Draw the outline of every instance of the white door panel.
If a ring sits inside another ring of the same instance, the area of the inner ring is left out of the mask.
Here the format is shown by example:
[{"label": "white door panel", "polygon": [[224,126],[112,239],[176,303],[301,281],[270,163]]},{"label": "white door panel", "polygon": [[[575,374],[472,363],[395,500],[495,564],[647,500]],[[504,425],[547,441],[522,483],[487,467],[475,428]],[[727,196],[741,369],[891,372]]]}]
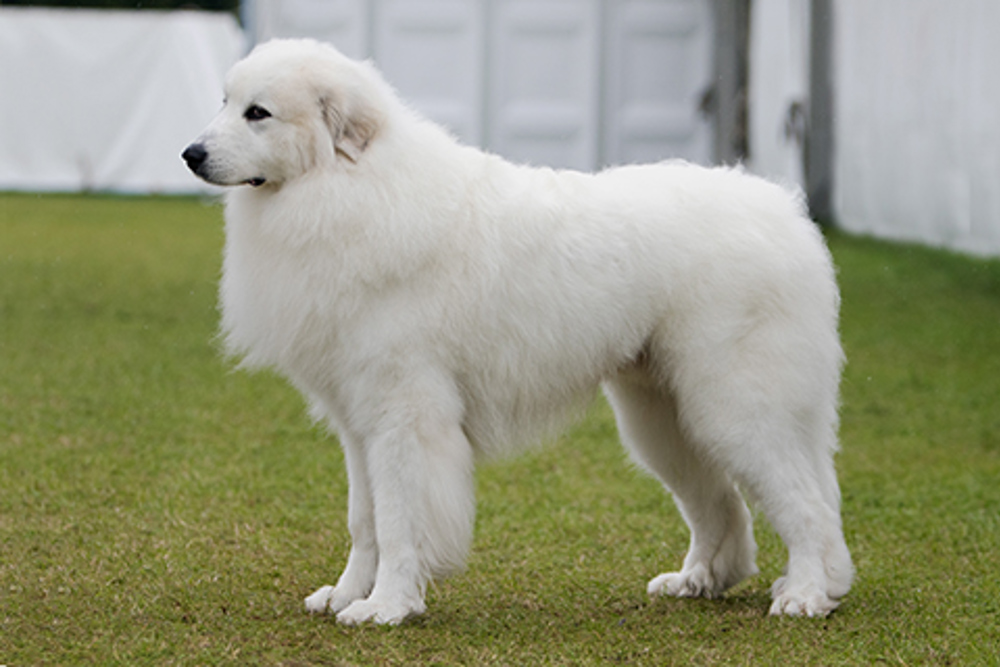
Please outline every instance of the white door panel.
[{"label": "white door panel", "polygon": [[711,83],[711,0],[246,0],[251,9],[256,40],[279,36],[310,36],[331,42],[349,56],[374,59],[389,81],[409,103],[468,143],[479,145],[519,162],[591,170],[607,164],[654,161],[677,156],[706,164],[710,159],[711,127],[697,115],[700,96]]},{"label": "white door panel", "polygon": [[482,144],[483,54],[483,31],[485,2],[477,0],[384,0],[377,6],[375,47],[378,63],[387,78],[406,100],[433,120],[446,126],[466,143]]},{"label": "white door panel", "polygon": [[333,44],[343,53],[354,58],[364,58],[369,56],[369,9],[372,0],[256,0],[253,5],[254,11],[255,42],[262,42],[272,38],[287,37],[309,37]]},{"label": "white door panel", "polygon": [[700,98],[710,84],[710,20],[708,4],[697,0],[615,0],[609,5],[605,92],[606,106],[604,159],[610,163],[646,162],[676,157],[707,163],[710,153],[710,135],[708,123],[697,115]]},{"label": "white door panel", "polygon": [[495,0],[491,20],[491,52],[488,147],[516,161],[556,167],[593,168],[597,156],[598,102],[598,2],[594,0]]}]

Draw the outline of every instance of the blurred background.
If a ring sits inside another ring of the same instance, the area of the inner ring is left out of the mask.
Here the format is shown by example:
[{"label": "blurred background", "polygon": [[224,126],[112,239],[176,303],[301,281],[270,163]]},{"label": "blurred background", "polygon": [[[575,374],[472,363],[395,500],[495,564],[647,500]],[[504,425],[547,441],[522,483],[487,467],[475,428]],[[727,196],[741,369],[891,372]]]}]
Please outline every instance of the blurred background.
[{"label": "blurred background", "polygon": [[1000,3],[995,0],[449,0],[249,0],[109,2],[0,2],[0,190],[200,193],[209,188],[189,174],[177,155],[219,109],[224,72],[256,43],[275,37],[306,36],[328,41],[350,56],[373,59],[400,93],[427,116],[449,127],[461,140],[525,163],[590,170],[618,164],[680,158],[704,164],[736,164],[806,191],[814,217],[854,232],[926,243],[983,255],[1000,255],[1000,39]]}]

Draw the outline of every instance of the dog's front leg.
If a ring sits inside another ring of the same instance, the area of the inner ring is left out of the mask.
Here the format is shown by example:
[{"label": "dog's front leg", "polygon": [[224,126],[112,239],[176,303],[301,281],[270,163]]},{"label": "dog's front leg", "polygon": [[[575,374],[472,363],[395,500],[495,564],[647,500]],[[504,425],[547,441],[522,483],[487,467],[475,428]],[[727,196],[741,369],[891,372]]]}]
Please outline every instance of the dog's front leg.
[{"label": "dog's front leg", "polygon": [[375,582],[378,560],[374,507],[364,451],[357,441],[341,433],[341,442],[344,453],[349,483],[348,522],[352,545],[347,565],[335,586],[324,586],[308,597],[305,602],[307,611],[339,613],[355,601],[366,598],[371,592]]},{"label": "dog's front leg", "polygon": [[373,589],[367,598],[353,601],[336,616],[339,622],[352,625],[370,621],[382,624],[397,624],[407,617],[424,611],[424,593],[428,574],[423,570],[418,542],[420,535],[420,506],[425,484],[424,464],[419,440],[410,428],[399,427],[365,441],[366,467],[373,505],[378,557]]},{"label": "dog's front leg", "polygon": [[378,558],[374,587],[367,598],[356,600],[336,616],[341,623],[356,624],[367,621],[394,624],[425,610],[424,595],[427,581],[434,576],[444,576],[462,567],[471,541],[475,510],[472,448],[455,418],[431,416],[436,407],[427,406],[414,423],[399,427],[366,441],[364,452],[374,511]]}]

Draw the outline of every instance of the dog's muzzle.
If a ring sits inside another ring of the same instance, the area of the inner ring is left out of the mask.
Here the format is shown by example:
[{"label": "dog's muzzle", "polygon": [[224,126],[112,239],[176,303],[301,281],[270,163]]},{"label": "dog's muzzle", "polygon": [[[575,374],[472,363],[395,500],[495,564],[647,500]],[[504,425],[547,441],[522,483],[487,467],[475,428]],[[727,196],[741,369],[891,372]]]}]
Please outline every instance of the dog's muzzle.
[{"label": "dog's muzzle", "polygon": [[[186,148],[181,155],[182,159],[186,162],[190,170],[205,181],[218,185],[233,185],[234,183],[217,180],[212,174],[206,172],[204,168],[208,158],[208,152],[203,143],[193,143]],[[242,183],[248,184],[256,188],[267,182],[264,177],[253,177],[242,181]]]}]

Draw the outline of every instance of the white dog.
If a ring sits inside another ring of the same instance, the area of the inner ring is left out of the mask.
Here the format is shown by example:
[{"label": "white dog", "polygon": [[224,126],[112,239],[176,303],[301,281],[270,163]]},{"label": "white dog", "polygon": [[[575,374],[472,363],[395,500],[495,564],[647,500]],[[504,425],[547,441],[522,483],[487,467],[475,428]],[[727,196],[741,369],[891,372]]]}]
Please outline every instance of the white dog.
[{"label": "white dog", "polygon": [[221,288],[222,326],[228,348],[253,366],[273,366],[289,377],[341,439],[349,478],[351,553],[337,585],[322,587],[305,600],[309,611],[331,611],[343,623],[395,623],[423,611],[426,582],[461,567],[469,547],[474,519],[473,466],[479,460],[551,434],[604,387],[629,452],[670,489],[692,533],[681,571],[656,576],[647,587],[651,594],[715,597],[757,570],[751,518],[737,485],[762,509],[789,549],[787,571],[773,586],[772,614],[826,615],[849,589],[854,570],[842,534],[835,469],[838,387],[842,356],[837,330],[839,299],[829,253],[798,199],[776,186],[738,171],[672,163],[611,169],[595,175],[518,166],[463,145],[406,107],[373,68],[314,41],[271,41],[256,49],[227,75],[225,108],[183,155],[193,172],[213,184],[236,186],[227,199],[225,255]]}]

